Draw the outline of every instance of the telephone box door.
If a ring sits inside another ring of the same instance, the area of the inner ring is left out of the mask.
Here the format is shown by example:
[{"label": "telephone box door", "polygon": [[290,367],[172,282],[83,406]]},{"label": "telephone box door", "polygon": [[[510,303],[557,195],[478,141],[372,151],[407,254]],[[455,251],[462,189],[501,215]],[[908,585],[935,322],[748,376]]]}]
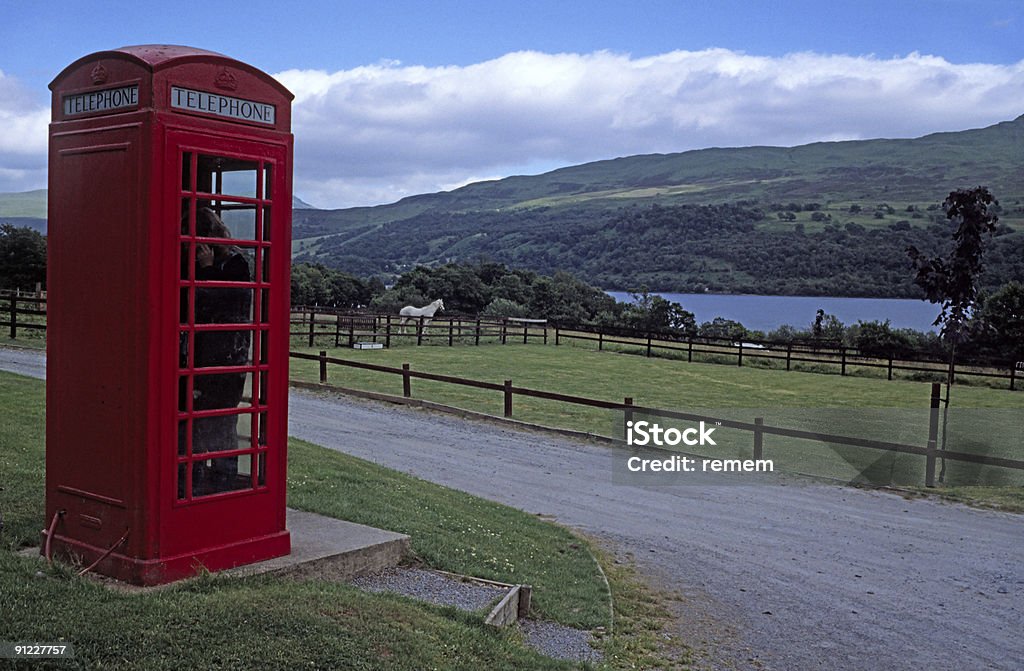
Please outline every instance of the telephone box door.
[{"label": "telephone box door", "polygon": [[[275,200],[287,192],[284,146],[184,131],[169,131],[166,157],[177,156],[177,171],[168,159],[168,192],[176,195],[167,212],[168,240],[178,256],[168,262],[168,287],[173,287],[172,304],[177,304],[178,322],[167,335],[175,360],[164,362],[174,375],[167,375],[169,448],[162,480],[168,509],[162,537],[164,554],[195,552],[197,547],[216,551],[272,531],[263,527],[283,514],[286,436],[288,309],[290,242],[286,221],[290,208]],[[281,519],[275,529],[285,528]]]}]

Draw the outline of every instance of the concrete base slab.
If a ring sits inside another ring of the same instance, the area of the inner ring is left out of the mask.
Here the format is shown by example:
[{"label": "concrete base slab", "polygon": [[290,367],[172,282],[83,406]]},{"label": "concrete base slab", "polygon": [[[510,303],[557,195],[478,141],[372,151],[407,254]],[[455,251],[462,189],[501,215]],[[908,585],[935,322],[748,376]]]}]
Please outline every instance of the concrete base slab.
[{"label": "concrete base slab", "polygon": [[[231,576],[246,576],[270,573],[335,581],[348,581],[358,576],[396,566],[409,551],[411,538],[407,535],[327,517],[313,513],[288,509],[286,523],[291,535],[291,554],[223,571],[218,575]],[[131,593],[143,593],[167,587],[173,583],[151,587],[141,587],[121,582],[92,572],[90,576],[110,588]],[[41,558],[39,548],[25,548],[19,552],[22,556]]]},{"label": "concrete base slab", "polygon": [[266,573],[284,573],[289,575],[339,581],[347,581],[357,576],[396,566],[409,551],[411,538],[407,535],[327,517],[313,513],[288,509],[286,525],[291,534],[291,554],[235,568],[225,572],[229,575],[252,575]]}]

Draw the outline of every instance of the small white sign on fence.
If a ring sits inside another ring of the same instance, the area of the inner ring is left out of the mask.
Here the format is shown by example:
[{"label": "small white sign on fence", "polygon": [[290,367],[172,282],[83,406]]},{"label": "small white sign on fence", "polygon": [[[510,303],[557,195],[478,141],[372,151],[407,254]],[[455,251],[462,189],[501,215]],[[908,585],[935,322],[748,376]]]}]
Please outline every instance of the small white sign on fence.
[{"label": "small white sign on fence", "polygon": [[356,342],[351,346],[355,349],[383,349],[384,347],[383,343],[367,342]]}]

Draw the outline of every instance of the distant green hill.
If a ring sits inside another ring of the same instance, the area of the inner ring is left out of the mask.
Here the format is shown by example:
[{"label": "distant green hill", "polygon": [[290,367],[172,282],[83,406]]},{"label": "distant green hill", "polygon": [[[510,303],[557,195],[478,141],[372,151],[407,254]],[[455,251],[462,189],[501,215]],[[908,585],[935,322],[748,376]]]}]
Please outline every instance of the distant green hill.
[{"label": "distant green hill", "polygon": [[296,211],[294,218],[295,258],[319,262],[360,274],[396,274],[414,265],[486,259],[546,272],[565,269],[608,289],[629,289],[644,284],[654,290],[889,296],[916,296],[903,250],[908,244],[935,249],[948,236],[939,204],[952,189],[987,185],[1001,201],[1003,230],[992,252],[986,281],[991,287],[1011,278],[1023,279],[1024,232],[1024,116],[986,128],[935,134],[916,139],[825,142],[790,148],[760,147],[697,150],[677,154],[633,156],[570,167],[535,176],[521,176],[472,184],[453,191],[409,197],[390,205],[339,210]]},{"label": "distant green hill", "polygon": [[26,192],[6,193],[0,193],[0,219],[7,221],[12,217],[43,219],[47,218],[47,189],[41,189]]}]

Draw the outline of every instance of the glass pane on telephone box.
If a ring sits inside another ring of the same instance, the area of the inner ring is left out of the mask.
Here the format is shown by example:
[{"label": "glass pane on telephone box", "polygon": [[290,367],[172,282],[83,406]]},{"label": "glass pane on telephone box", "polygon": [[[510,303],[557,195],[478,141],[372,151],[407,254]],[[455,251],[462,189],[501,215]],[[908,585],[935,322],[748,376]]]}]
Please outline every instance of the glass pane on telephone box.
[{"label": "glass pane on telephone box", "polygon": [[[255,321],[266,324],[269,309],[267,283],[270,278],[270,222],[271,166],[255,160],[182,152],[181,246],[179,364],[179,414],[189,418],[180,421],[178,454],[192,461],[189,471],[179,471],[179,480],[187,473],[191,476],[191,496],[201,496],[264,485],[265,453],[258,457],[259,472],[254,481],[251,467],[255,454],[216,456],[220,452],[265,449],[264,424],[266,413],[221,413],[266,404],[267,374],[254,367],[268,363],[266,329],[256,330]],[[206,368],[246,368],[236,372],[206,372]],[[179,499],[187,496],[185,481],[179,481]]]}]

